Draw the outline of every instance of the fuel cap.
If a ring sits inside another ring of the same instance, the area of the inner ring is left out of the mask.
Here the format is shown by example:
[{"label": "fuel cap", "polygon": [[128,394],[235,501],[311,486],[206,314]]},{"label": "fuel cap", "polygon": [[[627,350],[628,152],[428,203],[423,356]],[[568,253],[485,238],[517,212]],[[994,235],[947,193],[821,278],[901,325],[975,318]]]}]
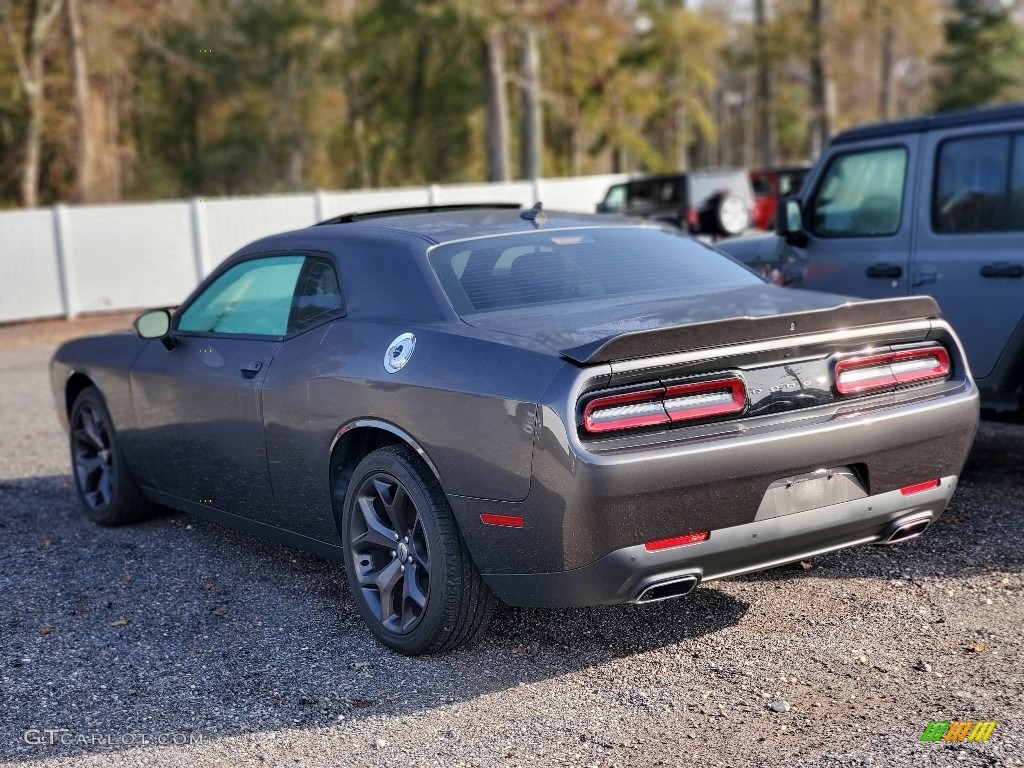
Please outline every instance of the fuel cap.
[{"label": "fuel cap", "polygon": [[384,356],[384,366],[388,373],[394,374],[401,370],[407,364],[413,353],[416,342],[416,337],[411,333],[406,333],[399,336],[391,342]]}]

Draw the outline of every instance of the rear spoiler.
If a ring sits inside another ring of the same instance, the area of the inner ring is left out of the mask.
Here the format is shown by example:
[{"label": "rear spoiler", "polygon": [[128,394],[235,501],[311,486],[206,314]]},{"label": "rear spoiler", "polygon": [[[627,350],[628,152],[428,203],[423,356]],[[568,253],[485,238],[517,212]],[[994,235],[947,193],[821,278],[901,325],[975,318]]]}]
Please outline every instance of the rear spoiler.
[{"label": "rear spoiler", "polygon": [[708,322],[612,335],[587,344],[562,350],[560,354],[571,361],[585,365],[693,351],[712,347],[782,338],[792,335],[832,331],[847,328],[940,317],[940,309],[933,298],[926,296],[909,297],[845,303],[836,307],[764,317],[738,317]]}]

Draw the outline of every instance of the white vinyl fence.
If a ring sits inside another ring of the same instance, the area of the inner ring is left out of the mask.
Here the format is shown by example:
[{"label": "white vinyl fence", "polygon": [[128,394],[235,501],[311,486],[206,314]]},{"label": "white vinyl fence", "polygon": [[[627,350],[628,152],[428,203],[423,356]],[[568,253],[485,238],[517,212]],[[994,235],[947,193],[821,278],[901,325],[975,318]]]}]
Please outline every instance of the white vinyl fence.
[{"label": "white vinyl fence", "polygon": [[546,209],[591,213],[610,185],[626,178],[622,175],[593,176],[490,184],[470,184],[302,194],[94,206],[69,206],[0,213],[0,323],[38,318],[176,304],[221,261],[246,243],[273,233],[304,227],[342,213],[423,205],[486,202],[515,202],[529,207],[541,199]]}]

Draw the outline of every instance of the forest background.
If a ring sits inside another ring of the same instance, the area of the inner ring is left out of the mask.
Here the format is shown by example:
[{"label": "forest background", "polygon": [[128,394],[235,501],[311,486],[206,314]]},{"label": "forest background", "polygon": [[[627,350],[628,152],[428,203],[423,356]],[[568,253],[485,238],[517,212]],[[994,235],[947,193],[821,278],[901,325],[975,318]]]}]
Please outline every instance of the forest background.
[{"label": "forest background", "polygon": [[854,125],[977,105],[1024,100],[1024,0],[431,0],[0,0],[0,207],[378,187],[725,166],[757,167],[813,161],[831,134]]}]

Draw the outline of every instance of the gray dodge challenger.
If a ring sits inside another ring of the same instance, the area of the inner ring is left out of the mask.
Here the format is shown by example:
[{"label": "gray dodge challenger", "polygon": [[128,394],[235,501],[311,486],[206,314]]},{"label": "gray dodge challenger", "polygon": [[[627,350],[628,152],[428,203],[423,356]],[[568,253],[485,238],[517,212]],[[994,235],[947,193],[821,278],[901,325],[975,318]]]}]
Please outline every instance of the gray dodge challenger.
[{"label": "gray dodge challenger", "polygon": [[102,526],[137,521],[164,505],[343,562],[352,596],[369,629],[382,644],[407,655],[446,651],[478,636],[499,599],[511,605],[561,607],[664,600],[685,595],[702,582],[772,567],[848,546],[897,543],[918,536],[943,512],[954,490],[977,426],[979,399],[960,345],[932,298],[922,297],[869,301],[778,288],[714,249],[656,224],[497,205],[436,207],[340,216],[308,228],[258,240],[225,261],[172,313],[162,309],[143,312],[131,332],[70,340],[51,361],[53,392],[69,433],[74,480],[86,514]]}]

